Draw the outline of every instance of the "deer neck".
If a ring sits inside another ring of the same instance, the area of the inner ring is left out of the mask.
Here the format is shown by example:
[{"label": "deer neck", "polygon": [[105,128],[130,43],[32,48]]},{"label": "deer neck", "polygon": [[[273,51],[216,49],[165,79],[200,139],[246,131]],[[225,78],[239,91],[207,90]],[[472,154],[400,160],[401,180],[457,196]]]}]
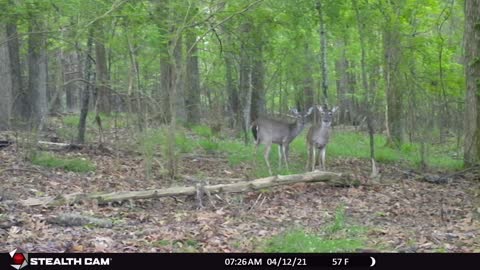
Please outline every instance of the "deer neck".
[{"label": "deer neck", "polygon": [[293,125],[293,129],[291,131],[291,137],[293,138],[297,136],[297,135],[301,133],[304,128],[305,125],[304,125],[303,121],[297,120]]},{"label": "deer neck", "polygon": [[321,126],[320,128],[324,130],[330,130],[331,128],[331,122],[327,122],[321,121]]}]

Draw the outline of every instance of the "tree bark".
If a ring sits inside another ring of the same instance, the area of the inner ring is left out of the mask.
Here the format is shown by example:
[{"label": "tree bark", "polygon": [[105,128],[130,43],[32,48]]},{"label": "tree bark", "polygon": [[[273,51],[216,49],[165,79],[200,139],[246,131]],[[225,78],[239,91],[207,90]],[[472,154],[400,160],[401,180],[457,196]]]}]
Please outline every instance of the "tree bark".
[{"label": "tree bark", "polygon": [[315,100],[313,80],[312,73],[312,67],[311,60],[313,56],[312,50],[307,42],[305,42],[304,47],[304,54],[303,77],[304,75],[303,82],[303,100],[304,110],[308,110],[308,108],[314,106]]},{"label": "tree bark", "polygon": [[233,65],[233,55],[231,52],[227,51],[224,56],[225,68],[226,91],[228,95],[228,106],[230,118],[230,126],[235,129],[240,121],[240,104],[237,87],[234,80],[233,71],[234,70]]},{"label": "tree bark", "polygon": [[47,98],[47,63],[46,42],[46,38],[43,32],[43,24],[41,23],[42,19],[37,15],[31,15],[29,27],[28,48],[28,73],[29,77],[28,86],[30,99],[30,103],[32,106],[32,114],[30,118],[33,127],[41,127],[46,117],[48,107]]},{"label": "tree bark", "polygon": [[87,51],[85,55],[85,67],[84,74],[86,82],[84,85],[83,90],[82,100],[78,130],[77,142],[82,145],[85,141],[86,119],[88,114],[89,106],[90,92],[91,94],[92,84],[95,79],[92,70],[92,59],[89,59],[93,49],[93,28],[89,29],[89,34],[87,42]]},{"label": "tree bark", "polygon": [[321,68],[322,82],[321,86],[323,95],[323,104],[328,104],[328,74],[327,51],[327,40],[326,27],[324,19],[324,13],[321,0],[316,0],[316,8],[318,12],[319,18],[319,22],[320,26],[319,26],[321,54]]},{"label": "tree bark", "polygon": [[400,31],[398,26],[398,22],[390,18],[390,20],[387,24],[386,28],[384,32],[383,42],[385,59],[385,69],[384,73],[387,93],[387,104],[386,119],[390,136],[387,142],[391,145],[398,146],[403,140],[403,132],[404,134],[402,119],[403,114],[402,111],[403,104],[402,83],[400,69],[400,63],[402,55],[400,44],[401,44]]},{"label": "tree bark", "polygon": [[[0,44],[0,96],[1,94],[0,103],[0,130],[8,130],[10,127],[11,107],[12,97],[12,76],[12,72],[10,62],[10,57],[8,43]],[[7,28],[5,24],[0,23],[0,42],[8,39]]]},{"label": "tree bark", "polygon": [[[77,79],[81,77],[79,55],[75,50],[71,52],[65,52],[63,55],[63,61],[64,77],[66,82],[71,81]],[[66,111],[71,113],[79,111],[80,97],[80,88],[76,82],[69,84],[65,86],[66,104]]]},{"label": "tree bark", "polygon": [[98,112],[109,114],[111,113],[110,99],[109,78],[107,64],[107,53],[104,42],[105,39],[101,23],[100,25],[98,23],[95,35],[95,64],[96,82],[95,86],[97,89],[97,94],[96,98],[97,108]]},{"label": "tree bark", "polygon": [[[263,55],[263,41],[261,38],[257,38],[253,47],[253,54],[251,76],[251,102],[250,119],[257,119],[260,115],[265,113],[266,102],[265,99],[265,88],[264,83],[265,71]],[[256,30],[259,31],[259,29]]]},{"label": "tree bark", "polygon": [[344,124],[351,124],[352,122],[351,115],[353,107],[352,97],[346,94],[351,92],[349,82],[350,73],[348,70],[348,66],[349,64],[346,58],[346,53],[345,48],[346,42],[339,42],[338,45],[342,49],[342,53],[340,57],[338,57],[335,63],[337,82],[336,80],[337,90],[337,98],[339,105],[338,113],[339,117],[339,123]]},{"label": "tree bark", "polygon": [[12,80],[12,99],[13,104],[12,111],[13,116],[24,121],[28,119],[30,115],[30,103],[29,98],[23,86],[24,84],[21,74],[20,50],[20,46],[19,42],[16,21],[6,23],[7,29],[7,36],[9,37],[8,44],[10,59],[9,58]]},{"label": "tree bark", "polygon": [[480,100],[480,29],[480,0],[466,0],[464,8],[465,16],[464,46],[465,60],[466,93],[465,100],[465,116],[464,127],[465,131],[464,152],[464,160],[465,166],[472,166],[480,161],[480,118],[479,114]]},{"label": "tree bark", "polygon": [[196,42],[197,36],[194,31],[190,31],[187,35],[186,40],[186,48],[189,52],[187,56],[186,77],[185,86],[186,94],[185,104],[187,115],[187,123],[192,124],[198,124],[200,121],[200,78],[198,62],[198,50]]}]

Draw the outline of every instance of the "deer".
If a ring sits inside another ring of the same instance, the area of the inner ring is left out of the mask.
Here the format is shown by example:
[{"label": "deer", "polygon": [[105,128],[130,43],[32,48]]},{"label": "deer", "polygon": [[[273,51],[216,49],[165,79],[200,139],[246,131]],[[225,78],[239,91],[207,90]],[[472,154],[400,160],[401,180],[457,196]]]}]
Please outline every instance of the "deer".
[{"label": "deer", "polygon": [[259,144],[265,144],[264,159],[268,168],[270,175],[272,175],[272,172],[270,164],[268,160],[272,144],[277,144],[279,147],[279,169],[282,165],[283,160],[288,171],[288,161],[289,145],[302,131],[305,125],[307,116],[311,114],[313,110],[312,106],[305,114],[299,113],[297,109],[292,109],[290,111],[296,119],[294,123],[290,123],[286,121],[273,119],[266,117],[260,117],[251,123],[251,129],[255,142],[255,153],[256,155]]},{"label": "deer", "polygon": [[316,105],[317,109],[321,112],[321,119],[320,124],[316,123],[311,126],[307,134],[306,141],[307,144],[308,158],[306,166],[306,170],[310,169],[309,168],[309,164],[311,161],[311,170],[314,171],[316,163],[316,153],[317,157],[321,156],[321,168],[324,172],[326,169],[325,159],[326,157],[326,148],[329,141],[330,136],[331,132],[331,126],[333,118],[334,113],[337,111],[338,107],[334,107],[332,110],[324,109],[320,106]]}]

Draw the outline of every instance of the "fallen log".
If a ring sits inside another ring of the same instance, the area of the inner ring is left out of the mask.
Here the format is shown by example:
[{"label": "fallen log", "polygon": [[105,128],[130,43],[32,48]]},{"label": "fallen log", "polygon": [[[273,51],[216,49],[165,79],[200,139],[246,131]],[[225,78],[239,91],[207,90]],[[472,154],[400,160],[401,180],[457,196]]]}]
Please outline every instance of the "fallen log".
[{"label": "fallen log", "polygon": [[[305,182],[325,182],[336,185],[358,185],[358,181],[351,180],[350,176],[347,174],[319,171],[314,171],[301,174],[283,175],[272,176],[253,180],[225,184],[207,185],[201,187],[205,192],[214,193],[219,193],[223,192],[232,193],[236,193],[262,189],[277,186]],[[73,204],[79,201],[86,200],[96,200],[100,203],[105,203],[117,201],[121,201],[135,199],[143,199],[173,196],[178,196],[195,195],[199,185],[195,186],[175,187],[159,189],[135,191],[116,192],[108,193],[91,193],[93,194],[78,193],[63,195],[52,197],[30,198],[19,202],[25,206],[56,205]]]},{"label": "fallen log", "polygon": [[80,144],[68,143],[52,142],[42,141],[38,141],[38,147],[42,150],[54,151],[71,150],[79,150],[83,148],[84,146]]}]

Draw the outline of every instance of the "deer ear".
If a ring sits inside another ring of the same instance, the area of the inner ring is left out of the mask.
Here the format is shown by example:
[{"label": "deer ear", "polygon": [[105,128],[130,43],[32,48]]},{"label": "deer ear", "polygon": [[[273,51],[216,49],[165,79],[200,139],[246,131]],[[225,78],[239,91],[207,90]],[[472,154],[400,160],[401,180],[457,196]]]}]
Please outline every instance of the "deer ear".
[{"label": "deer ear", "polygon": [[313,107],[310,107],[306,113],[305,116],[306,116],[310,115],[313,111]]},{"label": "deer ear", "polygon": [[332,109],[332,113],[335,113],[338,109],[340,107],[336,106]]},{"label": "deer ear", "polygon": [[317,109],[321,112],[323,113],[324,111],[322,106],[320,105],[316,105]]},{"label": "deer ear", "polygon": [[294,108],[289,111],[295,115],[299,115],[299,113],[297,109],[295,108]]}]

